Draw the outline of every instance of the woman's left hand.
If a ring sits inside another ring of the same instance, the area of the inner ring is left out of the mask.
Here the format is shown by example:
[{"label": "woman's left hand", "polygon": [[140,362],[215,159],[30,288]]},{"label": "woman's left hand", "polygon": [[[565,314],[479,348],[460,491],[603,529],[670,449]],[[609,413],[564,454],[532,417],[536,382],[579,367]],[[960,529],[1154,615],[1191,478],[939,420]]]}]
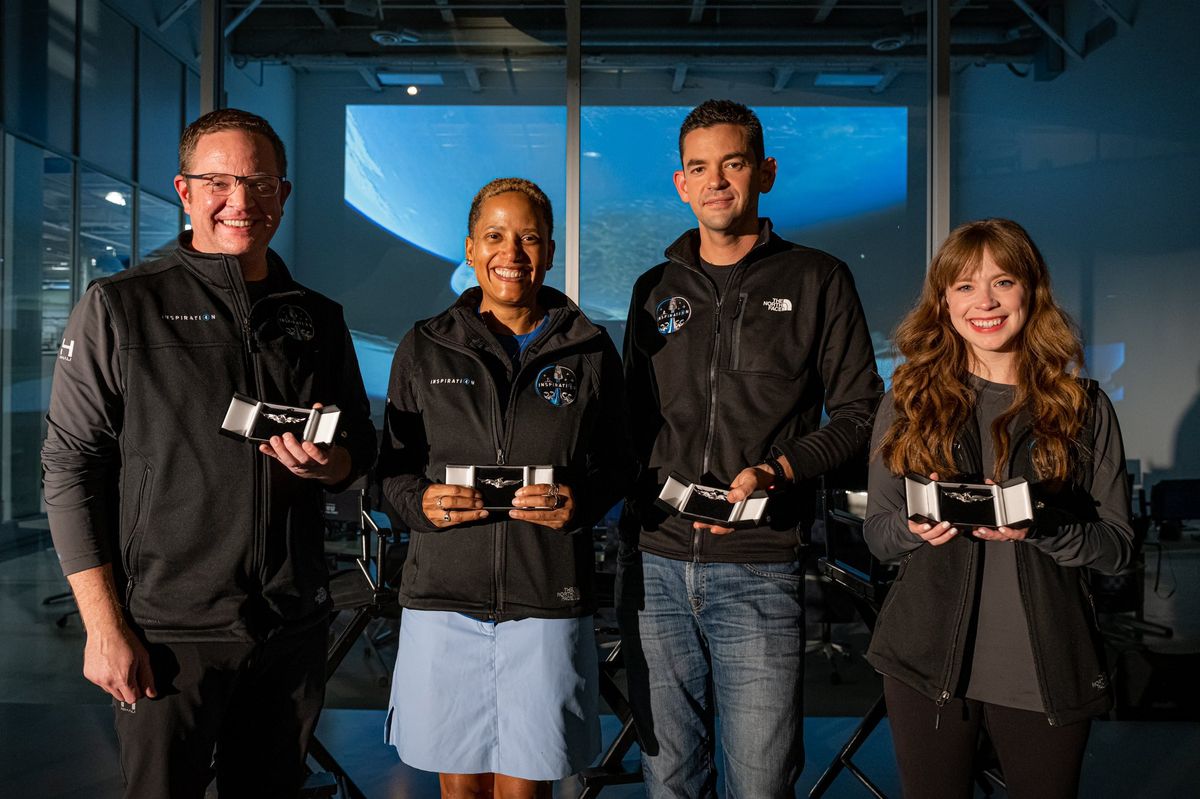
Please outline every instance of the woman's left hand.
[{"label": "woman's left hand", "polygon": [[520,488],[516,491],[513,502],[514,509],[509,512],[510,518],[544,526],[557,530],[563,530],[573,517],[576,508],[571,487],[561,484],[535,484]]},{"label": "woman's left hand", "polygon": [[981,540],[994,541],[1021,541],[1026,539],[1029,530],[1002,526],[997,528],[979,527],[975,527],[973,531],[973,535]]},{"label": "woman's left hand", "polygon": [[[973,536],[979,539],[989,541],[1005,541],[1012,542],[1026,540],[1028,529],[1020,529],[1001,526],[996,528],[984,527],[975,527],[972,532]],[[986,485],[995,485],[994,481],[990,478],[985,480]]]}]

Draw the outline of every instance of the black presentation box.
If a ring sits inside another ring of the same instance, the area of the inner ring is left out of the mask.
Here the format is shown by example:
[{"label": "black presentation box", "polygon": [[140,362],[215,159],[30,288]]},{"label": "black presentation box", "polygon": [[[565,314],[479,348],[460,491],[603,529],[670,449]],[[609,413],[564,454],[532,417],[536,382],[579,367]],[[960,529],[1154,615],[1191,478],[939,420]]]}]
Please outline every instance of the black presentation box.
[{"label": "black presentation box", "polygon": [[264,442],[275,436],[291,432],[299,440],[327,446],[333,442],[341,412],[334,404],[317,409],[296,407],[262,402],[241,394],[235,394],[229,406],[220,431],[224,435],[241,440]]},{"label": "black presentation box", "polygon": [[764,491],[756,491],[748,498],[736,503],[727,501],[728,489],[701,485],[691,482],[673,472],[664,485],[656,502],[658,506],[672,514],[677,514],[684,518],[736,529],[753,527],[761,525],[766,510],[767,496]]},{"label": "black presentation box", "polygon": [[[554,467],[547,465],[528,466],[490,465],[446,465],[446,484],[474,487],[482,494],[485,510],[514,510],[513,499],[518,488],[528,485],[554,484]],[[537,507],[527,506],[520,509],[527,510],[548,509],[549,506]]]},{"label": "black presentation box", "polygon": [[904,478],[909,520],[933,524],[948,521],[955,527],[969,528],[980,527],[1027,527],[1033,522],[1033,505],[1027,480],[1018,477],[999,484],[982,484],[932,480],[927,477],[911,473]]}]

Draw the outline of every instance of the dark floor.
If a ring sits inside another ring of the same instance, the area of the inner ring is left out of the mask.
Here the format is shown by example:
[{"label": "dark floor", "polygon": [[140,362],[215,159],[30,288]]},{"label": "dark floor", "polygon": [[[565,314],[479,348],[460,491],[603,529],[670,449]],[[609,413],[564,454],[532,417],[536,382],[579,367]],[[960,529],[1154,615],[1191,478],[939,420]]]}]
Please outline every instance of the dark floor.
[{"label": "dark floor", "polygon": [[[72,604],[43,605],[41,599],[67,589],[52,551],[42,550],[0,562],[0,687],[0,797],[86,797],[96,799],[119,795],[110,711],[103,695],[80,676],[83,635],[77,616],[68,616],[61,627],[55,623]],[[1146,577],[1146,619],[1173,627],[1173,637],[1120,642],[1113,650],[1122,705],[1119,720],[1100,722],[1094,728],[1084,772],[1084,797],[1168,797],[1200,795],[1193,787],[1200,743],[1200,715],[1195,676],[1200,661],[1200,546],[1187,542],[1168,546],[1160,563],[1151,550]],[[319,737],[369,797],[436,797],[435,777],[406,768],[382,741],[382,724],[393,645],[386,622],[370,629],[377,642],[373,650],[361,638],[330,684]],[[879,692],[878,678],[860,658],[867,636],[860,624],[833,624],[831,639],[846,646],[850,654],[829,659],[818,649],[809,654],[806,687],[806,769],[796,790],[803,797]],[[890,797],[899,795],[886,721],[868,741],[857,761]],[[868,797],[867,791],[844,773],[826,797]],[[639,785],[605,789],[604,797],[642,797]],[[577,782],[569,779],[555,789],[562,798],[577,796]],[[616,719],[605,716],[606,736],[615,731]],[[820,637],[821,625],[810,623],[809,637]]]}]

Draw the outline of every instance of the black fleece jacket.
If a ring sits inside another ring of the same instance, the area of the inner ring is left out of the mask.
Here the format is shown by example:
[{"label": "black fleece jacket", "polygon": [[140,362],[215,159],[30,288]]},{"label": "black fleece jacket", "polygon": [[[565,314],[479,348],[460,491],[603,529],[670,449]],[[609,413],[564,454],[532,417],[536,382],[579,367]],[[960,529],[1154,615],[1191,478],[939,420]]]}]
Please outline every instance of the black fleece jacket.
[{"label": "black fleece jacket", "polygon": [[[1038,481],[1032,463],[1032,419],[1023,412],[1012,423],[1010,476],[1021,476],[1031,481],[1036,521],[1026,541],[1014,543],[1019,584],[1043,707],[1051,725],[1065,725],[1103,713],[1111,707],[1112,695],[1088,581],[1088,569],[1111,575],[1125,568],[1132,557],[1134,536],[1128,515],[1129,497],[1120,432],[1112,406],[1093,380],[1086,383],[1093,404],[1083,438],[1084,449],[1071,480],[1064,485]],[[900,568],[879,615],[866,659],[880,672],[905,683],[941,704],[962,692],[962,677],[970,650],[967,644],[977,606],[981,542],[962,535],[939,547],[926,545],[908,531],[902,489],[892,483],[900,479],[873,468],[864,534],[873,554],[882,560],[899,560]],[[984,474],[978,426],[971,422],[960,431],[954,445],[956,467],[965,480]],[[878,425],[891,424],[890,394]]]},{"label": "black fleece jacket", "polygon": [[[666,250],[667,261],[642,274],[634,288],[626,333],[624,358],[634,444],[642,472],[630,504],[642,550],[670,558],[720,562],[772,562],[796,559],[814,512],[814,478],[863,452],[883,385],[877,373],[870,336],[849,268],[831,255],[785,241],[772,233],[769,220],[764,219],[756,246],[731,270],[723,296],[699,265],[699,231],[689,230]],[[664,514],[652,502],[671,471],[698,482],[726,487],[741,470],[771,455],[785,455],[795,474],[797,483],[770,498],[766,525],[721,536],[693,531],[692,522]],[[822,407],[828,412],[829,423],[821,428]]]},{"label": "black fleece jacket", "polygon": [[342,413],[336,442],[348,449],[353,463],[347,484],[373,464],[376,438],[351,339],[338,304],[295,283],[276,253],[268,253],[274,292],[251,305],[237,259],[189,250],[190,232],[171,254],[93,283],[71,314],[57,364],[42,455],[45,497],[53,540],[66,575],[112,562],[119,596],[132,620],[150,640],[251,640],[323,619],[329,612],[322,511],[324,484],[295,476],[251,444],[220,435],[223,418],[235,391],[264,401],[308,407],[317,402],[338,406]]},{"label": "black fleece jacket", "polygon": [[[556,618],[585,616],[594,609],[594,558],[591,527],[627,490],[634,468],[629,448],[620,363],[610,338],[561,293],[543,286],[538,299],[550,316],[543,331],[527,346],[516,368],[478,316],[481,290],[470,289],[446,312],[417,324],[398,346],[391,373],[379,470],[386,496],[413,533],[400,591],[403,607],[455,611],[499,621],[527,617]],[[444,482],[446,465],[553,465],[556,481],[573,489],[577,507],[569,530],[560,531],[510,518],[501,511],[492,511],[483,522],[438,529],[421,508],[423,492],[433,483]]]}]

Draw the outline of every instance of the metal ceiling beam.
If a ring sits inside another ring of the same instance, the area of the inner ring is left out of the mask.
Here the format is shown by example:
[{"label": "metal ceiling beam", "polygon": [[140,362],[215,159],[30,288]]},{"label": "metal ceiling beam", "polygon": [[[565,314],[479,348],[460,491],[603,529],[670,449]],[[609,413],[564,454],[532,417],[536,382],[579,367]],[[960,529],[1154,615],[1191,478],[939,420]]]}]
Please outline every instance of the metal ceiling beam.
[{"label": "metal ceiling beam", "polygon": [[688,66],[683,64],[675,66],[671,92],[678,93],[683,89],[688,72]]},{"label": "metal ceiling beam", "polygon": [[698,23],[702,21],[706,0],[692,0],[692,5],[689,17],[689,23]]},{"label": "metal ceiling beam", "polygon": [[359,68],[359,73],[369,88],[376,93],[382,93],[383,87],[379,80],[377,75],[374,70],[364,66]]},{"label": "metal ceiling beam", "polygon": [[320,4],[320,0],[304,0],[318,18],[326,29],[332,31],[337,31],[337,25],[329,14]]},{"label": "metal ceiling beam", "polygon": [[196,4],[197,0],[183,0],[170,12],[159,22],[157,27],[160,32],[164,31],[172,25],[186,13],[191,8]]},{"label": "metal ceiling beam", "polygon": [[463,72],[470,87],[472,92],[479,93],[482,89],[478,68],[472,66],[464,66]]},{"label": "metal ceiling beam", "polygon": [[1115,8],[1109,0],[1093,0],[1094,3],[1107,15],[1115,21],[1119,25],[1127,31],[1132,30],[1132,23],[1127,19]]},{"label": "metal ceiling beam", "polygon": [[442,20],[449,24],[455,23],[455,15],[449,4],[449,0],[435,0],[435,2],[439,7]]},{"label": "metal ceiling beam", "polygon": [[772,73],[774,77],[774,81],[772,89],[772,93],[781,93],[787,86],[795,72],[794,68],[782,67],[777,67],[772,69]]},{"label": "metal ceiling beam", "polygon": [[517,89],[512,58],[510,53],[506,50],[503,55],[504,64],[509,83],[510,89],[513,94],[517,94]]},{"label": "metal ceiling beam", "polygon": [[887,70],[880,82],[870,89],[872,94],[882,94],[900,74],[900,70],[893,68]]},{"label": "metal ceiling beam", "polygon": [[[589,73],[640,72],[671,72],[680,64],[686,64],[691,74],[755,73],[776,75],[775,69],[792,69],[794,73],[813,74],[823,71],[853,69],[876,69],[925,74],[928,58],[924,55],[893,56],[885,59],[850,55],[826,55],[816,58],[796,56],[793,60],[776,55],[760,56],[739,55],[738,60],[716,63],[707,56],[605,56],[583,57],[582,70]],[[496,55],[465,58],[434,55],[406,54],[402,56],[383,54],[367,57],[321,54],[284,55],[246,59],[274,65],[286,65],[313,70],[354,71],[364,65],[402,70],[462,72],[468,69],[483,71],[564,72],[565,59],[558,57]],[[1034,61],[1034,54],[1011,55],[957,54],[951,60],[952,67],[985,63],[1028,65]],[[780,68],[781,62],[790,66]]]},{"label": "metal ceiling beam", "polygon": [[237,15],[230,22],[224,29],[224,36],[229,37],[261,4],[263,0],[250,0],[247,6]]},{"label": "metal ceiling beam", "polygon": [[1060,48],[1078,62],[1083,63],[1084,57],[1066,41],[1060,33],[1034,10],[1026,0],[1011,0],[1015,5]]},{"label": "metal ceiling beam", "polygon": [[837,0],[823,0],[821,7],[815,13],[813,21],[815,23],[823,23],[830,15],[837,3]]}]

